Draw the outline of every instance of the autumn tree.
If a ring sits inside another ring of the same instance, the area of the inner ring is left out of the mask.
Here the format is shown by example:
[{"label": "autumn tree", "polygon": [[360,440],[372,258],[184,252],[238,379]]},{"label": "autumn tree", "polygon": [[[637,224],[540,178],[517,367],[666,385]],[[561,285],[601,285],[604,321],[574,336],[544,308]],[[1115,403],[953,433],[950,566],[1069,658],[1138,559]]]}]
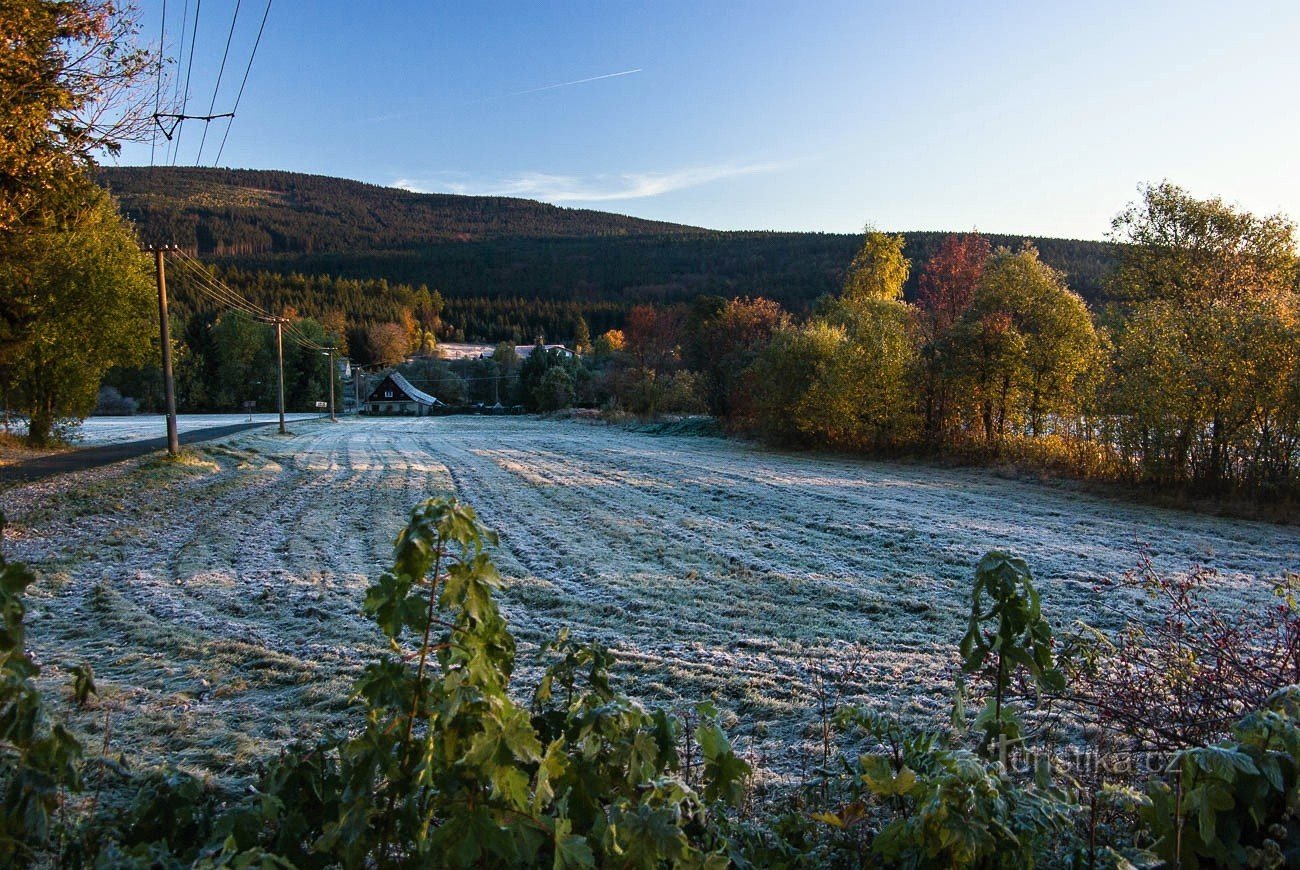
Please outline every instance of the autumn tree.
[{"label": "autumn tree", "polygon": [[992,252],[989,241],[978,233],[947,235],[920,273],[917,301],[927,335],[930,339],[944,334],[964,313],[969,306],[982,276],[985,265]]},{"label": "autumn tree", "polygon": [[325,332],[327,345],[335,348],[340,356],[345,357],[350,353],[349,340],[349,327],[345,312],[337,308],[332,308],[325,311],[318,319]]},{"label": "autumn tree", "polygon": [[914,396],[909,377],[914,365],[913,309],[900,298],[910,265],[902,253],[902,239],[869,231],[840,298],[826,303],[821,313],[802,326],[778,328],[772,341],[756,360],[753,371],[755,416],[761,429],[778,440],[808,442],[844,448],[880,449],[899,446],[915,436]]},{"label": "autumn tree", "polygon": [[1041,261],[1034,246],[1026,244],[1018,253],[1004,248],[993,253],[964,315],[951,331],[949,355],[960,391],[976,409],[986,443],[1006,434],[1011,426],[1024,425],[1032,436],[1040,434],[1049,415],[1066,413],[1076,407],[1079,381],[1096,360],[1098,341],[1086,304],[1065,285],[1064,276]]},{"label": "autumn tree", "polygon": [[[833,389],[853,395],[854,445],[876,449],[896,447],[912,440],[916,433],[916,396],[913,375],[916,359],[915,313],[913,307],[899,298],[847,297],[823,320],[826,324],[843,328],[844,343],[833,355],[834,363],[826,368],[826,372],[833,373],[839,385]],[[827,385],[820,388],[829,403],[831,388]]]},{"label": "autumn tree", "polygon": [[1127,207],[1112,223],[1112,240],[1121,244],[1121,263],[1112,286],[1113,296],[1122,301],[1124,316],[1116,332],[1107,399],[1117,424],[1116,441],[1144,479],[1166,487],[1189,483],[1196,489],[1216,493],[1235,487],[1278,493],[1295,486],[1294,448],[1300,438],[1297,381],[1298,304],[1296,286],[1298,265],[1294,226],[1283,216],[1258,217],[1216,199],[1198,200],[1174,185],[1164,183],[1142,189],[1142,200]]},{"label": "autumn tree", "polygon": [[901,235],[892,236],[875,230],[868,224],[861,248],[850,265],[843,293],[843,299],[850,302],[859,299],[900,300],[910,271],[910,263],[903,253],[905,238]]},{"label": "autumn tree", "polygon": [[375,364],[386,366],[396,365],[404,360],[410,349],[410,332],[399,323],[389,322],[375,325],[366,330],[366,340],[370,361]]},{"label": "autumn tree", "polygon": [[1293,292],[1297,284],[1297,261],[1294,224],[1282,214],[1259,217],[1214,198],[1198,200],[1178,186],[1165,182],[1141,188],[1141,199],[1125,208],[1112,222],[1110,240],[1119,245],[1120,263],[1108,287],[1113,298],[1129,302],[1164,300],[1184,305],[1203,306],[1267,294]]},{"label": "autumn tree", "polygon": [[68,204],[67,190],[52,199],[50,194],[82,175],[97,151],[117,152],[121,140],[141,135],[151,123],[153,90],[146,91],[138,86],[153,67],[156,59],[136,43],[137,23],[133,9],[108,0],[5,0],[0,6],[0,116],[0,233],[20,231],[53,207]]},{"label": "autumn tree", "polygon": [[788,322],[788,316],[777,302],[763,298],[736,298],[728,301],[715,297],[702,297],[692,308],[686,327],[689,366],[698,376],[702,398],[711,414],[726,418],[746,415],[746,408],[753,386],[747,372],[759,353],[771,340],[774,333]]},{"label": "autumn tree", "polygon": [[680,361],[679,348],[684,317],[681,311],[675,308],[660,308],[649,305],[638,305],[629,310],[623,332],[625,337],[624,348],[638,368],[664,373],[675,370]]},{"label": "autumn tree", "polygon": [[838,376],[837,355],[848,341],[844,328],[831,326],[823,321],[816,320],[800,326],[788,325],[777,331],[772,340],[759,354],[751,369],[756,387],[752,398],[754,422],[758,432],[769,440],[785,445],[802,445],[843,441],[855,429],[853,421],[854,394],[836,391],[835,387],[841,380]]},{"label": "autumn tree", "polygon": [[[44,441],[56,418],[84,414],[86,389],[92,397],[99,384],[87,386],[78,371],[99,377],[109,365],[135,359],[149,332],[136,318],[139,257],[123,258],[133,232],[115,218],[113,203],[90,182],[86,171],[97,151],[116,151],[120,140],[140,132],[149,118],[144,94],[136,87],[151,66],[152,57],[136,45],[134,12],[100,0],[8,0],[0,4],[0,215],[0,266],[6,274],[0,285],[0,361],[10,387],[19,391],[32,414],[32,438]],[[80,335],[75,329],[103,329],[103,335]],[[28,377],[43,366],[49,375],[38,381]],[[84,355],[91,347],[104,352],[93,360]],[[58,263],[57,254],[67,255],[68,263]]]},{"label": "autumn tree", "polygon": [[85,417],[93,411],[102,376],[115,365],[139,365],[149,350],[155,315],[153,283],[146,258],[140,254],[133,230],[118,214],[114,201],[102,190],[92,188],[75,192],[84,207],[45,231],[0,236],[0,289],[28,313],[29,328],[20,340],[10,342],[1,369],[7,402],[24,413],[29,419],[28,439],[35,444],[47,443],[58,421]]},{"label": "autumn tree", "polygon": [[954,405],[952,372],[954,368],[952,330],[969,308],[991,252],[989,242],[977,233],[947,236],[921,272],[917,302],[922,344],[918,356],[920,401],[925,437],[932,443],[941,442],[952,424]]},{"label": "autumn tree", "polygon": [[622,330],[612,329],[603,333],[594,340],[592,349],[594,357],[599,361],[607,360],[616,354],[620,353],[624,350],[626,342],[625,336]]},{"label": "autumn tree", "polygon": [[413,294],[408,331],[410,335],[410,347],[419,353],[433,353],[437,346],[439,334],[442,328],[441,314],[445,305],[442,295],[436,289],[431,293],[426,285],[421,285]]}]

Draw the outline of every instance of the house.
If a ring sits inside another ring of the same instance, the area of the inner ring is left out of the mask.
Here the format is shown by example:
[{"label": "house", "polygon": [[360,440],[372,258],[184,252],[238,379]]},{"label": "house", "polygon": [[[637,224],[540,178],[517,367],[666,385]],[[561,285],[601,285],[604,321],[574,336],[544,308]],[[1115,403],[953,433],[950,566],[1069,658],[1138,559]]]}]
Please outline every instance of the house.
[{"label": "house", "polygon": [[363,413],[370,415],[409,415],[422,416],[428,414],[431,408],[444,405],[440,400],[416,388],[404,377],[399,373],[394,371],[387,375],[369,395],[363,405]]}]

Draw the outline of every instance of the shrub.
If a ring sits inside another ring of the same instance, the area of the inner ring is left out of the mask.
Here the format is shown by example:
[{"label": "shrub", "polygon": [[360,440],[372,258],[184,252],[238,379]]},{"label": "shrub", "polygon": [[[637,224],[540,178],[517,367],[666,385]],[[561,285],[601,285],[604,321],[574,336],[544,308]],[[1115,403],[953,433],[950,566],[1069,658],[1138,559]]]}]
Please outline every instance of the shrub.
[{"label": "shrub", "polygon": [[[1140,748],[1175,751],[1223,738],[1244,714],[1263,707],[1280,688],[1300,682],[1300,609],[1296,604],[1294,575],[1277,587],[1274,604],[1227,614],[1211,600],[1219,581],[1214,572],[1204,568],[1178,578],[1160,575],[1146,559],[1139,570],[1097,586],[1104,599],[1123,593],[1138,593],[1159,610],[1157,619],[1146,623],[1126,618],[1125,627],[1112,636],[1082,624],[1069,643],[1071,700],[1089,720]],[[1119,604],[1109,606],[1118,614],[1126,613]]]},{"label": "shrub", "polygon": [[102,386],[99,390],[94,413],[98,415],[133,415],[138,410],[139,404],[134,398],[123,396],[117,388],[110,386]]},{"label": "shrub", "polygon": [[[0,861],[11,866],[30,863],[61,821],[58,815],[62,790],[80,788],[81,743],[64,727],[51,719],[34,681],[40,670],[26,650],[22,593],[35,579],[25,565],[7,562],[0,552],[0,688],[0,782],[3,786],[3,804],[0,808]],[[0,513],[0,538],[3,534],[4,520]]]}]

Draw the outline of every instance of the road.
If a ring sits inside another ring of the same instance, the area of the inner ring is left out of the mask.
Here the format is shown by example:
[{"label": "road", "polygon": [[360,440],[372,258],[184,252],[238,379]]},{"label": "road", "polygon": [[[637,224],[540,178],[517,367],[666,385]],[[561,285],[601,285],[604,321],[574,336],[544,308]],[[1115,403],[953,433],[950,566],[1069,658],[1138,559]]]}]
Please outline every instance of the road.
[{"label": "road", "polygon": [[[52,454],[0,467],[0,484],[38,480],[58,474],[86,470],[140,456],[168,447],[166,435],[150,437],[147,433],[166,430],[165,417],[160,414],[148,417],[90,418],[83,423],[81,444],[93,445],[65,452]],[[211,440],[243,431],[278,423],[278,415],[258,415],[249,422],[229,422],[233,420],[248,420],[242,415],[180,415],[178,419],[178,442],[183,445]],[[296,414],[286,416],[287,423],[320,418],[318,414]]]}]

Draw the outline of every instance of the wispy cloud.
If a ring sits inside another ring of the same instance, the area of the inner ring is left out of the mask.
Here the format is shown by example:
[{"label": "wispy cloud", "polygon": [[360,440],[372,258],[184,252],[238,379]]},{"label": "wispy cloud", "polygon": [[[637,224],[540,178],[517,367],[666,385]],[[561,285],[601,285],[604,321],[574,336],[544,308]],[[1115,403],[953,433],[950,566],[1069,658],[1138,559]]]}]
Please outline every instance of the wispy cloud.
[{"label": "wispy cloud", "polygon": [[694,167],[662,172],[602,174],[586,177],[536,172],[528,172],[493,180],[467,180],[462,176],[447,176],[431,179],[399,178],[393,182],[393,186],[417,192],[448,192],[462,194],[521,197],[559,203],[572,202],[600,202],[646,198],[695,187],[730,178],[772,171],[780,167],[778,163],[736,165],[732,164]]}]

